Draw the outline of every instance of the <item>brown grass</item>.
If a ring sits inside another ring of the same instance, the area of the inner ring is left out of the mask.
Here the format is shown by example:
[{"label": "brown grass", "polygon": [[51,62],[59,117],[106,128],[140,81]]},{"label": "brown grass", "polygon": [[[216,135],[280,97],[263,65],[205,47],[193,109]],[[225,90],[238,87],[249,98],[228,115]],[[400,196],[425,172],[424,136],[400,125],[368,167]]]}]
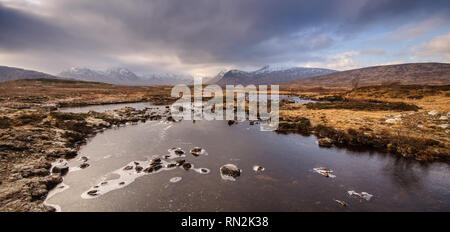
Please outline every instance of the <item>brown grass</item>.
[{"label": "brown grass", "polygon": [[[285,104],[280,107],[280,129],[292,132],[305,126],[297,125],[291,119],[302,118],[309,119],[311,126],[309,130],[314,131],[320,136],[331,136],[338,140],[337,144],[356,145],[351,143],[365,144],[370,147],[380,147],[388,152],[406,154],[413,153],[415,158],[424,159],[441,159],[444,154],[448,159],[450,152],[450,129],[443,129],[440,125],[449,123],[449,120],[440,120],[441,116],[446,116],[450,110],[450,99],[448,95],[450,91],[448,86],[408,86],[390,85],[358,88],[352,91],[330,94],[308,93],[310,98],[330,101],[307,105],[291,104]],[[437,115],[427,114],[433,110],[437,111]],[[398,121],[388,122],[386,120],[396,118]],[[340,96],[348,102],[342,101],[336,96]],[[304,133],[303,129],[299,133]]]},{"label": "brown grass", "polygon": [[363,111],[416,111],[420,108],[415,105],[402,102],[387,102],[376,100],[349,100],[339,101],[333,100],[335,101],[328,102],[309,103],[306,105],[308,109],[343,109]]}]

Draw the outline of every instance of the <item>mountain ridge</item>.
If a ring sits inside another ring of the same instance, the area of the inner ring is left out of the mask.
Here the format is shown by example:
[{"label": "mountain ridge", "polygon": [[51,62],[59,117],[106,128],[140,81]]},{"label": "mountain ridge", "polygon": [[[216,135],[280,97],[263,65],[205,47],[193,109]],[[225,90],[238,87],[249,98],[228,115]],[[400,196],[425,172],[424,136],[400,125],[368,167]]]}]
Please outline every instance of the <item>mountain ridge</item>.
[{"label": "mountain ridge", "polygon": [[40,78],[49,79],[59,79],[59,77],[45,73],[37,71],[24,69],[15,67],[4,66],[0,66],[0,82],[9,81],[19,80],[22,79],[42,79]]},{"label": "mountain ridge", "polygon": [[433,85],[450,85],[450,63],[437,63],[431,62],[429,63],[410,63],[391,65],[383,65],[343,71],[314,77],[315,78],[307,78],[287,83],[284,85],[294,87],[292,86],[339,87],[361,86],[376,85],[390,83],[412,84]]},{"label": "mountain ridge", "polygon": [[236,69],[230,70],[226,72],[221,72],[215,77],[212,79],[217,79],[216,84],[221,85],[236,85],[240,84],[244,85],[255,84],[279,84],[288,82],[304,78],[312,77],[320,75],[332,73],[337,71],[329,69],[317,68],[293,67],[288,68],[282,67],[276,67],[274,68],[268,65],[254,71],[249,72]]},{"label": "mountain ridge", "polygon": [[171,73],[159,74],[156,73],[144,75],[138,75],[128,69],[119,67],[120,68],[112,68],[105,71],[101,71],[85,68],[74,67],[70,69],[62,72],[58,75],[67,79],[72,79],[86,81],[90,81],[101,82],[118,85],[165,85],[188,84],[193,84],[193,78],[187,75],[175,74]]}]

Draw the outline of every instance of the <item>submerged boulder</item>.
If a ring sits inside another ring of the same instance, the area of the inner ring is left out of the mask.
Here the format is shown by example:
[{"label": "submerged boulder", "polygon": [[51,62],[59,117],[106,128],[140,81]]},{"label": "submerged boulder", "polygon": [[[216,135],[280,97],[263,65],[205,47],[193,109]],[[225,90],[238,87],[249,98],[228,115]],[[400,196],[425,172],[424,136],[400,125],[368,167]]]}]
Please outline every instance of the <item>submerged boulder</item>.
[{"label": "submerged boulder", "polygon": [[331,178],[335,178],[336,176],[332,174],[333,172],[333,170],[326,168],[322,167],[318,167],[320,168],[313,168],[313,170],[317,173],[322,175],[323,176]]},{"label": "submerged boulder", "polygon": [[241,173],[241,171],[236,165],[232,164],[225,164],[227,165],[223,165],[220,169],[220,172],[223,179],[228,180],[235,180],[235,178],[239,177]]},{"label": "submerged boulder", "polygon": [[343,201],[339,200],[335,200],[338,204],[344,207],[348,206],[347,205],[347,203]]},{"label": "submerged boulder", "polygon": [[162,165],[160,164],[154,164],[156,165],[151,165],[151,166],[145,169],[144,168],[144,172],[149,173],[155,172],[162,168]]},{"label": "submerged boulder", "polygon": [[174,163],[170,163],[166,165],[166,168],[173,168],[177,166],[178,165]]},{"label": "submerged boulder", "polygon": [[184,160],[176,160],[176,164],[179,166],[183,165],[186,161]]},{"label": "submerged boulder", "polygon": [[261,172],[265,170],[265,168],[261,166],[257,165],[256,164],[253,168],[254,171],[257,172]]},{"label": "submerged boulder", "polygon": [[191,154],[195,156],[200,156],[198,155],[202,154],[203,150],[201,147],[195,147],[190,150]]},{"label": "submerged boulder", "polygon": [[348,193],[350,196],[356,196],[362,199],[365,199],[366,201],[370,201],[370,200],[373,196],[373,195],[366,192],[363,192],[359,193],[353,190],[348,191]]},{"label": "submerged boulder", "polygon": [[91,196],[97,196],[98,194],[98,190],[90,190],[92,191],[88,191],[87,194]]},{"label": "submerged boulder", "polygon": [[90,166],[88,163],[84,163],[79,166],[81,169],[84,169]]},{"label": "submerged boulder", "polygon": [[143,169],[144,168],[140,166],[136,166],[135,169],[137,173],[138,171],[138,173],[142,171]]},{"label": "submerged boulder", "polygon": [[188,170],[192,168],[192,165],[190,163],[186,162],[181,166],[186,170]]},{"label": "submerged boulder", "polygon": [[127,166],[122,169],[124,170],[132,170],[133,168],[133,166]]},{"label": "submerged boulder", "polygon": [[161,164],[159,163],[161,163],[161,159],[160,158],[156,158],[152,160],[151,161],[151,165]]},{"label": "submerged boulder", "polygon": [[175,151],[174,149],[174,153],[178,155],[183,155],[184,153],[184,151],[180,149],[176,149]]},{"label": "submerged boulder", "polygon": [[175,147],[170,149],[169,148],[169,152],[170,152],[176,155],[181,156],[185,153],[181,148]]}]

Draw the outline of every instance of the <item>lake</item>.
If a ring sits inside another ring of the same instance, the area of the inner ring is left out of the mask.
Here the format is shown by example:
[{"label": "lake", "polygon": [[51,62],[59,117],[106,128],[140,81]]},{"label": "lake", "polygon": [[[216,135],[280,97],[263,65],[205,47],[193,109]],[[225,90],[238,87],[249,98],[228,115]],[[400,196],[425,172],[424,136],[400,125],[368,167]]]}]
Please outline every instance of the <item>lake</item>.
[{"label": "lake", "polygon": [[[408,160],[397,156],[375,152],[360,152],[334,148],[319,148],[315,136],[308,137],[295,134],[278,134],[274,132],[260,131],[259,126],[243,122],[230,126],[224,121],[193,121],[169,122],[149,121],[149,122],[110,129],[98,134],[82,147],[77,157],[67,162],[71,170],[64,178],[64,183],[51,192],[46,203],[57,207],[64,211],[327,211],[450,211],[450,166],[442,163],[423,164],[414,160]],[[185,157],[173,159],[163,159],[163,164],[169,163],[182,159],[193,164],[193,168],[187,171],[180,167],[162,169],[155,173],[148,174],[135,171],[136,162],[142,166],[148,165],[149,160],[170,154],[168,150],[177,146],[186,152]],[[219,171],[220,167],[226,164],[233,164],[242,170],[242,174],[233,181],[223,179]],[[320,167],[331,169],[333,177],[326,177],[313,170]],[[374,196],[368,200],[348,193],[348,191],[365,192]],[[202,147],[205,152],[197,157],[188,152],[194,147]],[[78,158],[85,156],[90,167],[83,169],[77,167],[84,162]],[[103,111],[115,106],[96,106],[95,110]],[[87,192],[96,188],[101,194],[90,196]],[[86,112],[84,108],[72,108],[65,111]],[[255,165],[263,166],[264,171],[257,172],[253,170]],[[347,202],[347,207],[340,206],[336,200]],[[132,170],[123,170],[127,166],[133,166]]]}]

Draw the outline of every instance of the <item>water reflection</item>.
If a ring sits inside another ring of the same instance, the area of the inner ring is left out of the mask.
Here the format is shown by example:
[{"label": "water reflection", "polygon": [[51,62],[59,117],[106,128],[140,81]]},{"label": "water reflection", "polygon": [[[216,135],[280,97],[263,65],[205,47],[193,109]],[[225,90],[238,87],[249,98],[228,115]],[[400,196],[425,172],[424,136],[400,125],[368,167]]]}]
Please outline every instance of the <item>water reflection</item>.
[{"label": "water reflection", "polygon": [[150,103],[146,102],[141,102],[139,103],[120,103],[118,104],[100,105],[83,106],[77,107],[68,107],[60,108],[59,111],[63,112],[84,113],[91,111],[99,112],[99,113],[111,110],[115,110],[120,109],[126,107],[132,107],[138,110],[141,110],[147,108],[145,107],[150,107],[154,106]]},{"label": "water reflection", "polygon": [[[153,121],[106,131],[91,139],[89,143],[81,149],[80,154],[89,157],[89,167],[80,171],[68,173],[63,183],[71,187],[47,200],[49,204],[59,205],[63,211],[406,211],[443,211],[450,210],[450,170],[448,165],[442,164],[423,165],[414,160],[408,160],[391,155],[370,151],[361,151],[338,148],[324,149],[318,147],[315,136],[303,136],[295,134],[281,134],[260,131],[258,126],[243,122],[230,126],[224,121],[184,121],[176,123],[160,122]],[[135,161],[143,161],[163,156],[172,147],[179,147],[185,151],[189,151],[194,147],[202,147],[208,152],[209,156],[195,156],[188,153],[182,158],[196,167],[207,168],[211,172],[203,176],[192,170],[187,171],[182,168],[177,168],[151,175],[143,175],[125,187],[111,191],[94,199],[82,199],[82,194],[105,179],[110,178],[109,174]],[[221,179],[219,168],[226,164],[235,164],[243,173],[232,182]],[[350,190],[369,193],[375,196],[368,201],[348,196]],[[330,178],[317,174],[313,168],[324,167],[331,169],[336,178]],[[264,171],[258,172],[253,171],[255,164],[264,167]],[[334,200],[342,200],[348,203],[348,207],[343,207]],[[76,160],[70,160],[70,166],[79,166]]]},{"label": "water reflection", "polygon": [[388,176],[393,182],[397,184],[403,188],[407,188],[411,190],[423,188],[422,181],[424,177],[428,175],[428,171],[429,165],[424,165],[417,162],[412,162],[404,159],[400,157],[395,158],[392,162],[387,163],[383,170],[383,174]]}]

